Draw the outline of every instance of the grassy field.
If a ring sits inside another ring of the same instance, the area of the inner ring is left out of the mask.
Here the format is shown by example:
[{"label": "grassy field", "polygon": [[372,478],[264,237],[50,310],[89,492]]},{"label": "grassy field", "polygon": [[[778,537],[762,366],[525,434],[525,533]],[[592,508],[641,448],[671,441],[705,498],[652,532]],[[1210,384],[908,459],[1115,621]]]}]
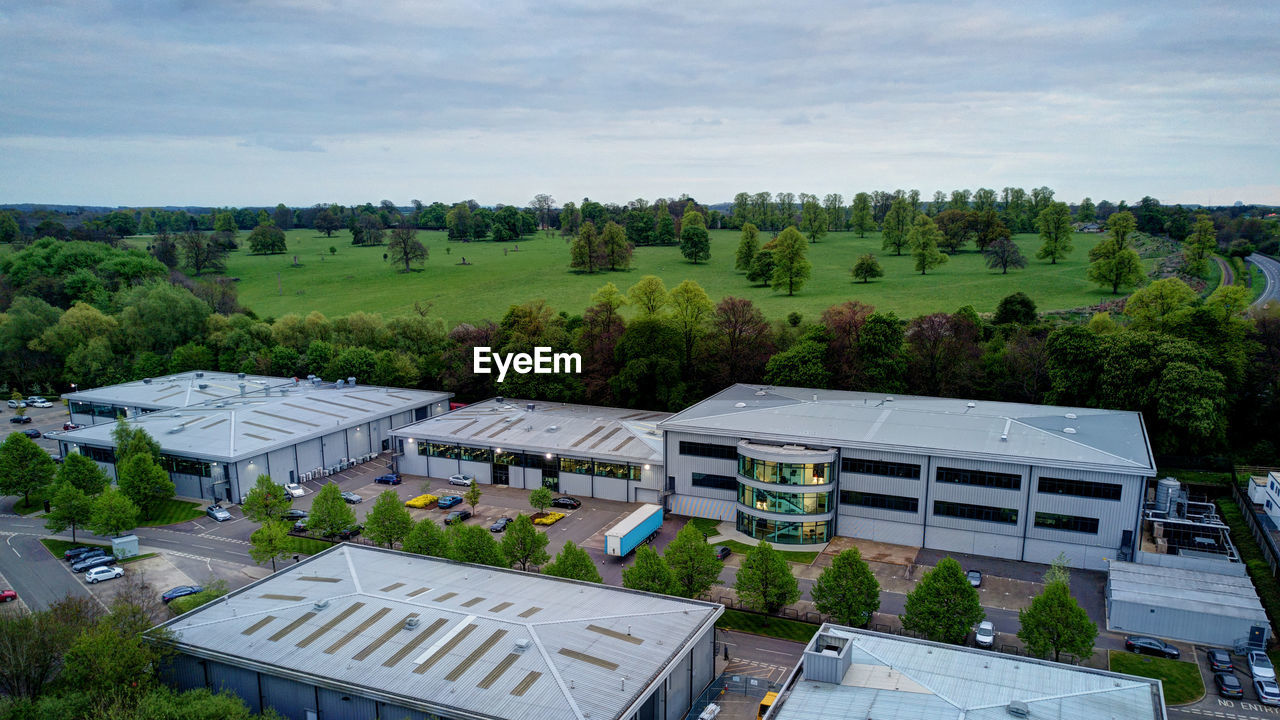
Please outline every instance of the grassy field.
[{"label": "grassy field", "polygon": [[[833,233],[808,248],[813,278],[794,298],[753,285],[732,268],[739,232],[727,230],[711,232],[711,262],[694,265],[683,260],[677,247],[637,247],[632,270],[588,275],[568,272],[568,246],[564,239],[539,234],[514,243],[449,243],[442,232],[419,232],[419,237],[431,254],[424,271],[402,274],[383,259],[385,247],[353,247],[346,229],[329,238],[310,230],[289,230],[287,255],[254,256],[244,248],[229,255],[227,275],[238,278],[239,300],[264,318],[316,310],[333,317],[360,310],[392,316],[413,313],[414,303],[431,303],[434,313],[449,323],[500,318],[510,305],[541,298],[557,309],[579,314],[588,305],[591,294],[608,281],[624,290],[648,273],[660,276],[670,289],[686,278],[698,282],[715,301],[729,295],[750,298],[771,318],[782,318],[794,311],[812,320],[832,304],[855,299],[907,317],[938,311],[951,312],[968,303],[981,312],[992,312],[1001,298],[1022,289],[1044,310],[1092,305],[1113,297],[1086,280],[1087,253],[1102,235],[1076,234],[1071,257],[1055,265],[1033,259],[1040,242],[1034,234],[1016,236],[1030,267],[1004,275],[986,268],[983,257],[971,248],[924,277],[912,270],[912,258],[882,252],[879,232],[860,239],[853,233]],[[857,256],[870,252],[878,256],[887,276],[869,284],[853,283],[849,271]]]},{"label": "grassy field", "polygon": [[1110,654],[1110,671],[1162,680],[1166,704],[1174,705],[1183,704],[1198,700],[1204,695],[1205,689],[1198,666],[1195,662],[1178,661],[1112,650]]},{"label": "grassy field", "polygon": [[820,626],[809,623],[749,612],[727,609],[717,621],[716,625],[721,628],[769,636],[799,642],[808,643]]},{"label": "grassy field", "polygon": [[200,504],[171,498],[165,501],[156,509],[155,518],[139,522],[139,526],[149,527],[169,525],[193,520],[204,516],[204,510]]}]

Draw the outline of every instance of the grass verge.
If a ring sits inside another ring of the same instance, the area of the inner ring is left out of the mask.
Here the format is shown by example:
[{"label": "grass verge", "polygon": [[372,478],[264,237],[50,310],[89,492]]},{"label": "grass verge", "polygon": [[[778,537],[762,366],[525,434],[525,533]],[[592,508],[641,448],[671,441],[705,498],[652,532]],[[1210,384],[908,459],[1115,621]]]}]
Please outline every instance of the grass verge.
[{"label": "grass verge", "polygon": [[313,538],[294,536],[290,535],[287,541],[289,547],[292,552],[299,554],[314,555],[332,546],[332,543]]},{"label": "grass verge", "polygon": [[39,540],[57,559],[61,560],[66,551],[77,547],[101,547],[110,551],[110,546],[98,543],[80,542],[73,542],[59,539],[49,538],[43,538]]},{"label": "grass verge", "polygon": [[43,510],[43,503],[39,500],[33,498],[28,501],[20,498],[14,505],[14,512],[20,515],[27,515],[37,511]]},{"label": "grass verge", "polygon": [[157,553],[146,553],[131,557],[119,560],[119,564],[127,564],[154,557],[158,555]]},{"label": "grass verge", "polygon": [[194,520],[204,516],[204,511],[199,503],[169,498],[156,507],[154,518],[139,522],[139,526],[144,527],[165,526]]},{"label": "grass verge", "polygon": [[1193,484],[1225,486],[1229,486],[1232,481],[1232,474],[1228,471],[1214,471],[1192,470],[1161,467],[1156,474],[1160,477],[1173,477],[1184,483]]},{"label": "grass verge", "polygon": [[810,623],[737,610],[727,609],[715,624],[720,628],[745,632],[799,642],[808,643],[820,626]]},{"label": "grass verge", "polygon": [[[778,550],[776,545],[775,550],[789,562],[807,565],[812,564],[820,554],[819,552],[807,552]],[[745,555],[754,547],[738,541],[730,540],[715,543],[714,544],[726,546],[736,553]]]},{"label": "grass verge", "polygon": [[1162,680],[1166,704],[1175,705],[1190,703],[1204,696],[1205,690],[1198,665],[1192,662],[1170,660],[1116,650],[1111,650],[1110,655],[1110,669],[1115,672]]},{"label": "grass verge", "polygon": [[692,525],[705,535],[713,536],[719,533],[718,529],[721,521],[713,518],[690,518],[687,523]]}]

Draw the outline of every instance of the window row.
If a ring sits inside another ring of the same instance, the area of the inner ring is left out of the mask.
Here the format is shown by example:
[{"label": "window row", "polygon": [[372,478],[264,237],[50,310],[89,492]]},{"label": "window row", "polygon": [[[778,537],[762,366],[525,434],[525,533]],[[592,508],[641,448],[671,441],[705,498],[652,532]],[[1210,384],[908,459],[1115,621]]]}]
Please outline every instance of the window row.
[{"label": "window row", "polygon": [[88,403],[81,401],[70,401],[70,409],[71,413],[76,414],[87,415],[114,420],[118,417],[126,414],[126,408],[107,404]]},{"label": "window row", "polygon": [[933,512],[935,516],[940,516],[1005,524],[1017,524],[1018,510],[1014,509],[983,506],[939,500],[934,502]]},{"label": "window row", "polygon": [[975,486],[1015,490],[1020,489],[1021,477],[1020,475],[989,471],[939,467],[936,474],[936,481]]},{"label": "window row", "polygon": [[768,483],[796,485],[810,485],[827,484],[828,480],[828,463],[804,464],[781,463],[738,456],[738,471],[741,476]]},{"label": "window row", "polygon": [[745,484],[738,487],[738,502],[743,505],[752,507],[759,511],[792,514],[823,514],[829,511],[833,493],[795,493],[754,488]]},{"label": "window row", "polygon": [[622,479],[641,480],[642,466],[566,457],[547,458],[545,454],[510,451],[495,451],[491,449],[421,441],[418,444],[418,455],[478,462],[489,462],[499,465],[516,466],[539,469],[545,473],[557,471]]},{"label": "window row", "polygon": [[856,491],[841,491],[840,500],[842,504],[904,512],[917,513],[919,508],[919,498],[888,495]]},{"label": "window row", "polygon": [[681,455],[733,460],[737,457],[737,446],[689,441],[680,441],[679,446],[679,451]]},{"label": "window row", "polygon": [[1122,486],[1117,484],[1086,481],[1081,480],[1040,477],[1038,484],[1038,492],[1048,494],[1061,494],[1082,497],[1117,501],[1121,499],[1122,491]]},{"label": "window row", "polygon": [[1099,526],[1099,520],[1095,518],[1036,512],[1034,523],[1036,527],[1092,534],[1097,534]]},{"label": "window row", "polygon": [[900,463],[848,457],[841,457],[841,470],[844,472],[900,478],[919,479],[921,466],[917,464]]},{"label": "window row", "polygon": [[693,472],[691,475],[693,486],[710,488],[724,490],[736,490],[739,484],[736,478],[722,475]]},{"label": "window row", "polygon": [[778,521],[755,517],[739,511],[736,520],[737,530],[756,539],[765,540],[773,544],[811,544],[829,542],[831,535],[831,525],[829,521],[801,522]]},{"label": "window row", "polygon": [[114,464],[116,460],[114,449],[85,446],[79,446],[79,453],[97,462],[108,463]]},{"label": "window row", "polygon": [[211,477],[212,475],[210,463],[202,461],[166,455],[161,455],[159,463],[168,473],[191,475],[203,477]]}]

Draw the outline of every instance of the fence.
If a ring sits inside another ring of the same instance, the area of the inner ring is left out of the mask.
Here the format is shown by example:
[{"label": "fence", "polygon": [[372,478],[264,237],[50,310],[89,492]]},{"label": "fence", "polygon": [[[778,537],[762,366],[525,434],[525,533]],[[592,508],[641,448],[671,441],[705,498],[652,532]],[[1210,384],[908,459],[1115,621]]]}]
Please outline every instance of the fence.
[{"label": "fence", "polygon": [[1253,510],[1253,502],[1245,493],[1240,483],[1232,483],[1232,497],[1241,510],[1247,525],[1263,556],[1270,568],[1273,576],[1280,572],[1280,551],[1277,547],[1269,531],[1263,527],[1256,514]]}]

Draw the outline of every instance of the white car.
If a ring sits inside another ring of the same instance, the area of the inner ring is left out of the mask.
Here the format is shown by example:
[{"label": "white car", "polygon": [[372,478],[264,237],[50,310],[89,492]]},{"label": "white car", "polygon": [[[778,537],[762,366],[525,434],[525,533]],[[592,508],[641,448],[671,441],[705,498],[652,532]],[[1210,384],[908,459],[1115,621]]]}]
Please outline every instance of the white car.
[{"label": "white car", "polygon": [[33,407],[38,408],[49,408],[54,407],[52,403],[46,400],[41,400],[29,404]]},{"label": "white car", "polygon": [[1253,678],[1263,680],[1276,680],[1276,675],[1275,670],[1267,655],[1262,651],[1256,650],[1249,652],[1246,659],[1249,673]]},{"label": "white car", "polygon": [[454,485],[470,487],[474,481],[474,476],[463,474],[450,475],[448,481],[450,485]]},{"label": "white car", "polygon": [[988,621],[982,621],[975,632],[975,642],[980,647],[989,648],[993,646],[995,637],[995,632],[992,622]]},{"label": "white car", "polygon": [[25,401],[11,399],[7,401],[8,407],[15,409],[28,407]]},{"label": "white car", "polygon": [[118,566],[104,566],[90,569],[85,576],[86,581],[91,584],[96,583],[100,581],[118,578],[124,576],[124,569]]},{"label": "white car", "polygon": [[290,497],[300,497],[304,495],[304,491],[300,484],[294,483],[289,483],[284,485],[284,488]]}]

